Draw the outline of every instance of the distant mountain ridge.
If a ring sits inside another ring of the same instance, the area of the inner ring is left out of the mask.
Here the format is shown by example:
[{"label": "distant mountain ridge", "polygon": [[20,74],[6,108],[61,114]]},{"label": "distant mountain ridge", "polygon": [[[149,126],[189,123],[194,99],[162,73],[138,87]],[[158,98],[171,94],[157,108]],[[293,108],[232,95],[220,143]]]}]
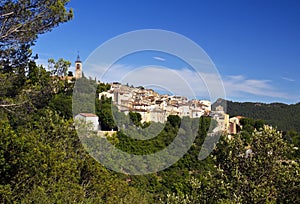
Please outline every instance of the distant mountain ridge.
[{"label": "distant mountain ridge", "polygon": [[226,112],[232,117],[238,115],[256,119],[263,119],[266,123],[271,125],[275,127],[279,130],[285,131],[289,131],[294,130],[300,133],[300,102],[295,104],[290,105],[282,103],[269,103],[271,104],[256,102],[235,102],[222,99],[218,99],[215,103],[212,104],[212,109],[219,105],[225,106],[223,105],[226,104]]}]

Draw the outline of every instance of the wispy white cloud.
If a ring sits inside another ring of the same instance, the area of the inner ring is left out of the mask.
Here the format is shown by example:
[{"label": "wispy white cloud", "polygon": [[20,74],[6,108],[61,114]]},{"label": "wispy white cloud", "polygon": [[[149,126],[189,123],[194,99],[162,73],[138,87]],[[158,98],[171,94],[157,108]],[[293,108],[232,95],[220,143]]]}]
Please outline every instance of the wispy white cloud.
[{"label": "wispy white cloud", "polygon": [[292,82],[296,81],[295,80],[291,78],[285,77],[281,77],[281,79]]},{"label": "wispy white cloud", "polygon": [[166,59],[161,57],[156,56],[152,58],[155,59],[159,61],[166,61]]},{"label": "wispy white cloud", "polygon": [[96,77],[101,81],[107,82],[118,81],[125,84],[128,83],[137,86],[141,85],[146,86],[159,88],[167,92],[172,93],[176,95],[182,95],[191,98],[199,97],[208,99],[213,98],[213,101],[217,96],[221,97],[225,97],[223,89],[223,85],[221,79],[217,74],[213,73],[198,73],[193,70],[186,68],[181,69],[177,70],[164,67],[154,66],[134,67],[130,65],[119,64],[115,64],[111,67],[104,65],[90,65],[86,76]]},{"label": "wispy white cloud", "polygon": [[250,94],[258,96],[264,96],[278,98],[289,98],[288,94],[277,90],[272,84],[272,80],[266,80],[248,79],[245,77],[241,75],[236,75],[234,76],[227,76],[223,78],[223,82],[226,90],[227,95],[235,97],[247,94]]},{"label": "wispy white cloud", "polygon": [[135,69],[135,67],[131,65],[121,64],[115,64],[111,66],[103,63],[104,64],[84,64],[83,71],[86,76],[91,76],[92,78],[96,77],[99,80],[103,82],[110,82],[117,81],[121,81],[124,76],[129,72],[134,69]]},{"label": "wispy white cloud", "polygon": [[[269,97],[287,99],[291,97],[286,93],[279,91],[272,83],[272,81],[263,79],[250,79],[242,75],[234,75],[221,77],[216,73],[206,73],[202,72],[198,73],[193,70],[187,68],[179,69],[180,70],[169,69],[165,67],[154,66],[136,67],[130,65],[116,64],[111,67],[103,65],[92,65],[88,71],[90,75],[106,82],[118,81],[122,83],[128,83],[136,86],[140,85],[147,86],[153,86],[174,94],[186,96],[190,98],[199,97],[209,99],[213,101],[219,97],[224,97],[233,98],[254,96],[263,97]],[[224,88],[225,90],[225,96],[224,93]]]}]

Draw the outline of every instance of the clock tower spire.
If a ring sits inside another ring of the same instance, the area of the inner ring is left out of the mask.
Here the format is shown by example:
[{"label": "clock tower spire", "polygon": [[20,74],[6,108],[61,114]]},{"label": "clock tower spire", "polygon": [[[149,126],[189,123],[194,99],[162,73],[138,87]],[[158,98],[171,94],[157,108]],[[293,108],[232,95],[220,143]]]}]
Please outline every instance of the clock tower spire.
[{"label": "clock tower spire", "polygon": [[78,51],[77,60],[75,62],[75,77],[76,79],[81,78],[82,78],[82,63],[80,59],[79,53]]}]

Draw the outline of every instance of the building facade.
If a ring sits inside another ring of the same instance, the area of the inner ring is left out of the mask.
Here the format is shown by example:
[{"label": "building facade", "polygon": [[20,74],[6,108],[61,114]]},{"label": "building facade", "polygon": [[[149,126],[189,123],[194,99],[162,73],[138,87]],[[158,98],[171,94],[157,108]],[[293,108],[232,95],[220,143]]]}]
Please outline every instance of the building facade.
[{"label": "building facade", "polygon": [[97,115],[90,113],[79,113],[79,114],[75,116],[75,120],[83,121],[85,124],[90,125],[91,125],[91,130],[98,131],[100,129],[99,124],[99,117]]}]

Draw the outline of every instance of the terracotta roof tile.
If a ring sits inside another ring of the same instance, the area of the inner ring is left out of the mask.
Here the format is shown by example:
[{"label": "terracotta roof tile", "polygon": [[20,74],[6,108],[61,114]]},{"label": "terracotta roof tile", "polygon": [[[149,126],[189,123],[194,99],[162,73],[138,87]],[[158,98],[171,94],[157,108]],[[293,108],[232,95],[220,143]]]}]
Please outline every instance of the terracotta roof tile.
[{"label": "terracotta roof tile", "polygon": [[98,117],[98,116],[92,113],[80,113],[80,115],[87,117]]}]

